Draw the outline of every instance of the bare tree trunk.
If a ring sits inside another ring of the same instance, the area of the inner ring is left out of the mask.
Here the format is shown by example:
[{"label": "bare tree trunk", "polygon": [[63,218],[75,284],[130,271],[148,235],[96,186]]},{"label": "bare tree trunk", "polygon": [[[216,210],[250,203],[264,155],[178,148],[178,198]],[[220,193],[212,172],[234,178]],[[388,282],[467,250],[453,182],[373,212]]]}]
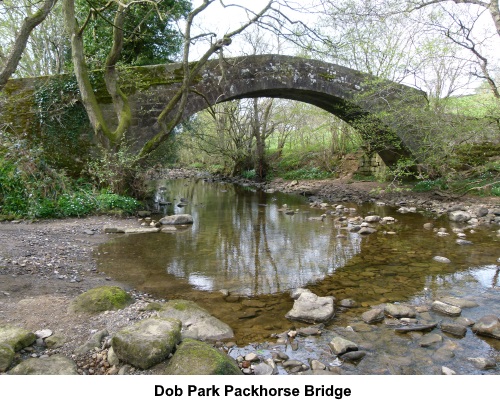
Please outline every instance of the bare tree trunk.
[{"label": "bare tree trunk", "polygon": [[6,65],[0,73],[0,91],[2,90],[6,83],[15,71],[18,65],[25,48],[30,35],[34,28],[44,21],[58,0],[45,0],[41,8],[34,14],[26,18],[23,23],[16,38],[15,42],[10,53],[8,54]]}]

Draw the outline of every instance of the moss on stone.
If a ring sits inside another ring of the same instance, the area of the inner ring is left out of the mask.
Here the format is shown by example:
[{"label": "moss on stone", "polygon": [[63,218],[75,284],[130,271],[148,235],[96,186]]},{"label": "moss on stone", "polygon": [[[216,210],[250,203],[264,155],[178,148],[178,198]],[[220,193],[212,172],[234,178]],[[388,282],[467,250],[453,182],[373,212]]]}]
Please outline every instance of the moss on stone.
[{"label": "moss on stone", "polygon": [[162,372],[168,375],[240,375],[241,372],[235,361],[229,356],[206,343],[192,339],[185,339],[178,347],[174,355],[170,360]]},{"label": "moss on stone", "polygon": [[70,309],[74,312],[96,313],[108,310],[115,310],[124,308],[133,302],[133,298],[121,288],[114,286],[110,287],[106,286],[102,286],[90,290],[80,295],[73,300]]},{"label": "moss on stone", "polygon": [[0,326],[0,344],[5,344],[13,348],[16,352],[32,344],[36,341],[36,337],[34,333],[31,332],[24,329],[8,325]]}]

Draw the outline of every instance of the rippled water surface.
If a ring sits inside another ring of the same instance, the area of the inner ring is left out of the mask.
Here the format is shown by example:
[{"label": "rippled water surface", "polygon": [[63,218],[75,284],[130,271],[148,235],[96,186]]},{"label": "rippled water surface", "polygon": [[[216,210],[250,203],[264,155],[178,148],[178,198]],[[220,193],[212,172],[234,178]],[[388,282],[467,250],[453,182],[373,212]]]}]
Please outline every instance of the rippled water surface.
[{"label": "rippled water surface", "polygon": [[[288,321],[284,315],[294,306],[289,291],[304,286],[321,296],[333,295],[338,302],[345,298],[354,299],[359,307],[340,310],[321,336],[302,339],[300,350],[292,355],[304,359],[318,358],[327,364],[334,364],[327,344],[334,334],[341,334],[367,350],[369,355],[357,365],[343,365],[343,372],[352,373],[402,374],[439,373],[441,364],[463,373],[496,373],[496,370],[478,371],[467,358],[472,357],[494,357],[499,361],[500,341],[474,336],[470,330],[462,340],[435,330],[444,340],[433,348],[421,348],[418,342],[422,333],[398,335],[387,325],[366,325],[360,319],[361,312],[388,301],[424,306],[443,295],[474,299],[479,307],[464,310],[462,315],[472,319],[488,314],[500,314],[499,243],[495,228],[479,228],[473,233],[466,228],[467,238],[473,245],[458,246],[452,228],[457,226],[423,213],[398,214],[393,208],[372,205],[360,206],[346,203],[345,218],[372,214],[397,218],[395,224],[377,225],[377,232],[366,237],[350,231],[340,215],[329,215],[318,221],[325,210],[311,209],[305,197],[268,193],[228,184],[207,183],[200,179],[170,181],[158,184],[157,200],[174,203],[161,206],[165,214],[190,213],[195,223],[172,233],[124,235],[101,247],[99,251],[100,270],[142,291],[168,299],[181,298],[195,301],[232,327],[239,347],[252,343],[264,351],[270,335],[303,325]],[[425,222],[433,222],[436,227],[446,227],[451,235],[443,237],[423,228]],[[433,312],[422,312],[419,316],[422,321],[441,321],[447,318]],[[452,264],[442,264],[431,260],[436,255],[448,257]],[[282,208],[285,203],[295,214],[286,214]],[[188,204],[183,207],[176,207],[181,200]],[[229,290],[228,297],[220,291]]]}]

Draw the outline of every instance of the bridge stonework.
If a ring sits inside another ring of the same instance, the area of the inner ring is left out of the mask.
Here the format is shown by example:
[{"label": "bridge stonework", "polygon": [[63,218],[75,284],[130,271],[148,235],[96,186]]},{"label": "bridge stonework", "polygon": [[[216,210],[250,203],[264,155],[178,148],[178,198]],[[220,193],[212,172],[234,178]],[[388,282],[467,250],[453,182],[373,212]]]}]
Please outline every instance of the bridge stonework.
[{"label": "bridge stonework", "polygon": [[[228,100],[258,97],[274,97],[300,101],[312,104],[335,115],[357,128],[379,154],[387,165],[392,165],[400,156],[407,156],[416,150],[419,141],[414,132],[403,127],[401,118],[406,108],[425,104],[425,94],[410,87],[379,79],[351,69],[322,61],[279,55],[258,55],[209,61],[194,81],[187,105],[183,114],[185,119],[208,107]],[[126,135],[140,146],[159,132],[157,117],[178,89],[182,80],[182,66],[178,64],[161,65],[126,68],[120,72],[122,87],[128,95],[132,111],[132,124]],[[112,123],[116,118],[110,98],[101,90],[96,93],[106,118]],[[39,79],[24,79],[23,86],[17,85],[21,90],[13,91],[29,93],[28,89]]]}]

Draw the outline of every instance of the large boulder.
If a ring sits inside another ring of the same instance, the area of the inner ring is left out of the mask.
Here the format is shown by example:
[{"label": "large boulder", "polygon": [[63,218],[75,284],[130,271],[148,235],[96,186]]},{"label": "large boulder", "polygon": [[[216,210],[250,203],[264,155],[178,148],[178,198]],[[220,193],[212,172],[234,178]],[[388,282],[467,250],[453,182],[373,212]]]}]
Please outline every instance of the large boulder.
[{"label": "large boulder", "polygon": [[150,318],[138,322],[132,325],[119,330],[113,337],[111,343],[114,351],[118,358],[124,362],[143,369],[147,369],[161,362],[170,354],[181,339],[181,322],[177,319],[156,319]]},{"label": "large boulder", "polygon": [[119,287],[113,286],[102,286],[87,291],[84,293],[76,297],[71,304],[70,309],[74,312],[96,313],[111,310],[123,309],[124,308],[133,302],[133,298],[125,291]]},{"label": "large boulder", "polygon": [[10,345],[2,343],[1,345],[0,343],[0,372],[5,372],[11,365],[13,361],[15,354],[14,350],[13,349]]},{"label": "large boulder", "polygon": [[0,326],[0,345],[5,344],[9,346],[16,352],[24,348],[33,344],[36,340],[36,336],[34,333],[18,327],[8,325]]},{"label": "large boulder", "polygon": [[22,362],[11,370],[10,370],[8,374],[17,375],[77,375],[77,367],[74,361],[62,355],[57,354],[46,358],[31,358]]},{"label": "large boulder", "polygon": [[234,360],[224,353],[214,348],[209,344],[188,338],[182,341],[172,358],[169,361],[162,373],[169,375],[241,375],[242,373]]},{"label": "large boulder", "polygon": [[180,214],[176,215],[167,216],[159,220],[159,222],[163,225],[179,225],[192,224],[193,222],[193,218],[191,215],[187,214]]},{"label": "large boulder", "polygon": [[495,315],[486,315],[481,318],[476,322],[472,328],[472,331],[476,334],[495,338],[500,340],[500,319]]},{"label": "large boulder", "polygon": [[292,296],[295,300],[293,307],[285,316],[289,319],[313,323],[318,322],[324,322],[330,320],[335,315],[334,300],[333,296],[320,297],[306,289],[299,288],[292,292]]},{"label": "large boulder", "polygon": [[159,312],[159,316],[163,318],[170,318],[179,319],[182,323],[182,338],[191,338],[206,341],[212,341],[234,339],[234,332],[228,325],[211,315],[205,310],[192,301],[182,300],[173,300],[166,303]]}]

